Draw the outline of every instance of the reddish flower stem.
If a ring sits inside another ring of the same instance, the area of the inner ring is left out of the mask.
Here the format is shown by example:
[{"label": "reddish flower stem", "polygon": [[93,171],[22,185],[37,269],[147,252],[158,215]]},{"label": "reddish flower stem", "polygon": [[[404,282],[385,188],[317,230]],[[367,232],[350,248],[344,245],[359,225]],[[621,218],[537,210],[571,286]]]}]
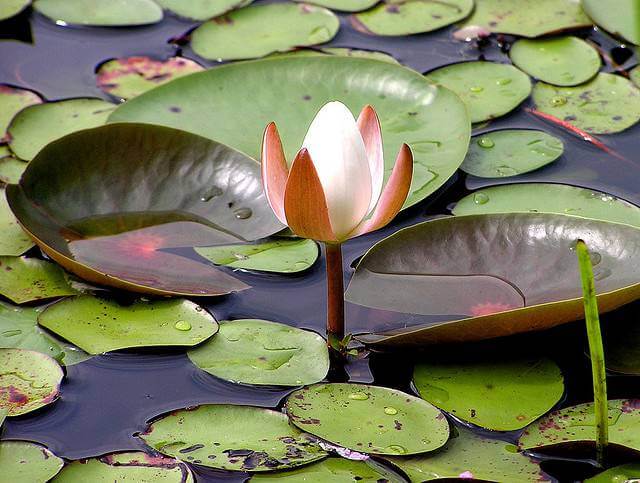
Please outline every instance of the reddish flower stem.
[{"label": "reddish flower stem", "polygon": [[325,245],[327,288],[327,337],[334,340],[341,341],[345,338],[344,319],[344,290],[343,269],[341,244],[326,243]]}]

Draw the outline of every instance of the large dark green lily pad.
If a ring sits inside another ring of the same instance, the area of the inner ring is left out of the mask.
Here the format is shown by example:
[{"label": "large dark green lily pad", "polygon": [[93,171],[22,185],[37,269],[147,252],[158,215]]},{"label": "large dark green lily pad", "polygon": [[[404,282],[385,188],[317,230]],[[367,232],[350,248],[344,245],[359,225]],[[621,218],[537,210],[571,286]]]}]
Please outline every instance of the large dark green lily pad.
[{"label": "large dark green lily pad", "polygon": [[640,227],[640,208],[632,204],[608,194],[588,189],[566,185],[546,183],[524,183],[486,188],[475,192],[461,199],[455,206],[453,210],[453,215],[467,215],[497,213],[531,212],[564,214],[584,217],[599,220],[627,224]]},{"label": "large dark green lily pad", "polygon": [[4,189],[0,189],[0,255],[4,255],[17,256],[22,254],[34,245],[30,238],[19,225],[17,220],[11,211],[6,200]]},{"label": "large dark green lily pad", "polygon": [[601,65],[600,56],[596,49],[583,40],[572,36],[533,40],[522,39],[515,42],[509,52],[512,62],[519,68],[530,75],[542,81],[559,86],[573,86],[587,81],[597,74]]},{"label": "large dark green lily pad", "polygon": [[531,83],[529,77],[511,65],[482,61],[462,62],[439,68],[427,74],[427,78],[432,81],[454,91],[467,104],[472,122],[477,123],[501,116],[513,110],[531,94]]},{"label": "large dark green lily pad", "polygon": [[375,5],[379,0],[312,0],[308,1],[298,0],[293,0],[297,2],[313,4],[335,10],[350,12],[355,12],[365,10]]},{"label": "large dark green lily pad", "polygon": [[319,109],[327,102],[334,100],[343,101],[355,115],[368,103],[374,106],[381,120],[385,151],[385,173],[390,174],[400,145],[407,142],[414,153],[414,169],[412,185],[405,207],[415,204],[439,188],[451,177],[463,160],[469,142],[470,126],[465,107],[458,97],[446,89],[435,87],[417,73],[404,67],[366,59],[344,58],[337,56],[279,58],[228,65],[172,81],[125,103],[112,114],[110,121],[133,121],[157,123],[187,130],[224,143],[259,160],[262,134],[269,121],[275,121],[282,136],[287,158],[290,162],[300,148],[309,124]]},{"label": "large dark green lily pad", "polygon": [[22,482],[37,483],[45,483],[55,476],[62,468],[64,464],[63,460],[55,455],[45,447],[35,443],[19,441],[0,441],[0,467],[3,471],[0,475],[0,480],[7,483],[18,483]]},{"label": "large dark green lily pad", "polygon": [[604,325],[602,329],[604,341],[605,359],[606,366],[608,370],[619,373],[633,375],[640,375],[640,326],[632,319]]},{"label": "large dark green lily pad", "polygon": [[368,251],[358,265],[347,291],[347,300],[357,304],[403,313],[451,316],[451,321],[405,327],[399,314],[398,328],[381,333],[358,335],[364,343],[387,345],[419,345],[433,343],[478,340],[544,329],[582,318],[583,312],[580,278],[573,248],[577,238],[583,238],[597,262],[596,286],[600,311],[604,313],[640,297],[640,279],[634,269],[640,256],[640,230],[634,227],[571,216],[531,213],[460,216],[441,218],[406,228],[381,241]]},{"label": "large dark green lily pad", "polygon": [[67,465],[63,469],[55,479],[55,483],[77,483],[81,482],[102,483],[111,483],[125,481],[129,481],[137,483],[194,483],[194,478],[189,468],[178,460],[161,456],[154,456],[141,452],[128,452],[124,453],[115,453],[95,458],[74,461]]},{"label": "large dark green lily pad", "polygon": [[8,129],[11,150],[22,160],[31,160],[47,144],[68,134],[79,130],[98,126],[104,124],[111,112],[115,109],[115,105],[99,99],[82,98],[32,105],[21,110],[12,120]]},{"label": "large dark green lily pad", "polygon": [[[519,446],[526,450],[547,450],[564,445],[569,445],[581,442],[595,442],[596,432],[596,424],[593,403],[586,403],[566,408],[550,413],[526,428],[519,440]],[[640,400],[609,400],[608,426],[609,430],[609,445],[618,446],[640,452]]]},{"label": "large dark green lily pad", "polygon": [[249,5],[254,0],[191,0],[187,1],[181,0],[154,0],[161,6],[182,17],[202,21],[207,20],[225,13],[231,10]]},{"label": "large dark green lily pad", "polygon": [[386,0],[374,8],[353,16],[352,23],[355,28],[363,32],[377,35],[394,36],[429,32],[446,26],[463,19],[472,11],[474,4],[473,0],[426,1],[420,0]]},{"label": "large dark green lily pad", "polygon": [[599,73],[594,79],[584,84],[573,87],[559,87],[541,82],[537,83],[533,90],[533,98],[538,110],[554,116],[590,133],[601,134],[608,134],[622,131],[632,126],[640,120],[640,91],[632,82],[625,78],[614,74]]},{"label": "large dark green lily pad", "polygon": [[217,333],[218,325],[214,318],[201,307],[192,302],[182,299],[149,302],[140,301],[124,306],[116,302],[87,295],[73,298],[67,298],[49,307],[37,317],[39,324],[91,354],[98,354],[125,348],[166,346],[193,347]]},{"label": "large dark green lily pad", "polygon": [[400,457],[387,458],[394,464],[400,468],[415,482],[456,479],[471,479],[475,481],[518,482],[542,482],[551,480],[541,470],[537,462],[518,452],[516,447],[503,441],[482,437],[464,429],[458,429],[458,435],[451,438],[446,445],[437,452],[404,458]]},{"label": "large dark green lily pad", "polygon": [[329,368],[329,356],[325,340],[317,334],[274,322],[250,319],[221,322],[219,333],[208,342],[188,352],[189,358],[199,367],[213,375],[230,381],[249,384],[276,385],[293,386],[318,382],[326,376]]},{"label": "large dark green lily pad", "polygon": [[563,377],[557,365],[549,359],[502,361],[473,361],[465,363],[421,363],[415,367],[413,381],[421,397],[439,408],[448,412],[462,420],[490,430],[509,431],[523,428],[551,409],[563,395],[564,390]]},{"label": "large dark green lily pad", "polygon": [[529,0],[476,0],[474,12],[465,22],[463,27],[474,26],[482,27],[492,32],[518,35],[526,37],[537,37],[545,34],[585,27],[592,25],[591,21],[582,9],[580,2],[573,0],[537,0],[533,3]]},{"label": "large dark green lily pad", "polygon": [[632,482],[640,479],[640,463],[629,463],[624,465],[614,467],[585,480],[585,483],[621,483]]},{"label": "large dark green lily pad", "polygon": [[246,289],[246,285],[222,270],[170,250],[185,247],[237,244],[271,235],[282,228],[266,202],[261,183],[259,164],[244,155],[218,143],[188,133],[159,126],[131,124],[105,126],[76,133],[48,146],[29,165],[19,185],[9,185],[7,196],[11,207],[22,225],[51,257],[81,277],[93,282],[154,294],[215,295]]},{"label": "large dark green lily pad", "polygon": [[280,412],[248,406],[220,405],[206,405],[193,409],[176,411],[152,423],[147,432],[139,435],[147,444],[162,453],[190,463],[216,468],[254,472],[271,471],[299,466],[324,458],[327,454],[310,437],[289,424],[287,417]]},{"label": "large dark green lily pad", "polygon": [[105,26],[109,27],[118,26],[130,26],[152,24],[161,21],[163,17],[162,9],[152,0],[111,0],[107,1],[99,0],[35,0],[33,4],[34,9],[59,24],[64,25],[70,24],[74,25]]},{"label": "large dark green lily pad", "polygon": [[582,4],[584,9],[597,25],[610,32],[636,45],[640,45],[640,0],[582,0]]},{"label": "large dark green lily pad", "polygon": [[[9,140],[6,134],[7,129],[11,120],[19,111],[28,106],[41,103],[42,99],[39,95],[32,91],[4,84],[0,84],[0,142],[5,142]],[[16,3],[25,3],[21,1]],[[1,3],[4,6],[6,2]]]},{"label": "large dark green lily pad", "polygon": [[63,270],[55,264],[35,258],[0,256],[0,294],[14,302],[19,304],[44,299],[48,299],[77,294],[76,290],[72,288],[67,279]]},{"label": "large dark green lily pad", "polygon": [[15,416],[25,414],[43,407],[55,401],[58,397],[63,374],[62,369],[54,359],[42,353],[23,349],[0,348],[0,408],[8,409],[8,416]]},{"label": "large dark green lily pad", "polygon": [[563,152],[564,146],[561,140],[542,131],[525,129],[509,129],[484,133],[473,138],[466,157],[460,169],[475,176],[488,178],[513,176],[529,172],[544,166],[556,160]]},{"label": "large dark green lily pad", "polygon": [[305,4],[297,4],[287,2],[244,7],[200,25],[191,35],[191,45],[195,53],[207,59],[216,60],[231,60],[257,58],[276,52],[288,51],[296,47],[320,44],[327,42],[335,36],[339,28],[339,18],[328,9]]},{"label": "large dark green lily pad", "polygon": [[18,14],[28,7],[31,3],[31,0],[4,0],[0,5],[0,21],[10,18]]},{"label": "large dark green lily pad", "polygon": [[432,451],[444,445],[449,436],[449,423],[439,410],[426,401],[396,390],[380,387],[357,384],[319,384],[301,389],[291,394],[285,404],[287,413],[294,424],[307,432],[341,446],[360,452],[387,455],[414,454]]}]

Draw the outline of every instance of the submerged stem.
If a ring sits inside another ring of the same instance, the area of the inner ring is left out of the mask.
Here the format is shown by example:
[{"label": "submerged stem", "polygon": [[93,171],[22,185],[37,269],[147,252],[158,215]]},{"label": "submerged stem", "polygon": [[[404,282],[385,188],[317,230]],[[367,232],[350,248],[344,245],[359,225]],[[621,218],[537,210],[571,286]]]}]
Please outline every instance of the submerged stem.
[{"label": "submerged stem", "polygon": [[594,407],[596,423],[596,453],[597,460],[600,465],[604,464],[605,453],[608,442],[608,409],[605,366],[604,354],[596,296],[591,258],[587,247],[584,241],[578,240],[576,247],[582,282],[585,316],[592,371],[594,394]]},{"label": "submerged stem", "polygon": [[345,336],[344,323],[344,291],[343,268],[341,244],[336,244],[326,243],[325,246],[327,281],[327,335],[329,341],[338,341],[342,342]]}]

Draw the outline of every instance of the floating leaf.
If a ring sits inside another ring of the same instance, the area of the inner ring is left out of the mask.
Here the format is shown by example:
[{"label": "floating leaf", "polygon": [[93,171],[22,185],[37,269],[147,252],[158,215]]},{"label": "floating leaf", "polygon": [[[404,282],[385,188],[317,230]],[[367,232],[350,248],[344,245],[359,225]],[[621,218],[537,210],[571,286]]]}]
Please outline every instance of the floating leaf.
[{"label": "floating leaf", "polygon": [[0,294],[19,304],[43,299],[47,299],[77,294],[77,291],[72,288],[66,278],[63,270],[55,264],[35,258],[0,256]]},{"label": "floating leaf", "polygon": [[7,255],[16,256],[20,255],[29,249],[34,246],[33,242],[20,226],[17,220],[10,209],[6,199],[4,189],[0,189],[0,255]]},{"label": "floating leaf", "polygon": [[556,160],[563,152],[564,146],[561,140],[542,131],[523,129],[509,129],[484,133],[473,138],[470,144],[469,150],[460,170],[475,176],[488,178],[501,177],[508,177],[526,173],[544,166]]},{"label": "floating leaf", "polygon": [[62,369],[54,359],[42,353],[24,349],[0,348],[0,408],[8,409],[8,416],[15,416],[25,414],[43,407],[55,401],[58,397],[63,374]]},{"label": "floating leaf", "polygon": [[630,375],[640,375],[640,328],[634,320],[624,321],[620,321],[613,324],[607,324],[602,326],[604,339],[605,359],[607,370]]},{"label": "floating leaf", "polygon": [[[322,105],[331,100],[343,101],[356,115],[366,103],[374,105],[381,120],[385,151],[385,173],[390,173],[400,145],[405,142],[411,146],[415,160],[412,187],[405,207],[415,204],[442,186],[458,168],[467,150],[470,128],[465,107],[456,95],[445,89],[435,87],[416,72],[399,66],[371,60],[330,56],[300,58],[292,57],[231,64],[181,78],[159,87],[122,105],[112,114],[110,121],[136,121],[167,125],[199,134],[226,144],[256,159],[260,159],[260,145],[265,125],[274,120],[282,136],[287,159],[292,160],[302,144],[308,125]],[[263,88],[268,79],[269,89]]]},{"label": "floating leaf", "polygon": [[[544,329],[583,318],[580,279],[573,249],[576,239],[583,239],[591,249],[595,267],[599,306],[603,314],[640,297],[640,281],[633,269],[640,256],[640,230],[631,226],[563,215],[528,213],[460,216],[441,218],[406,228],[383,240],[368,251],[358,265],[346,294],[348,301],[361,305],[398,312],[398,328],[381,333],[359,335],[358,339],[369,344],[392,345],[418,345],[479,340]],[[402,314],[445,315],[454,320],[405,327]]]},{"label": "floating leaf", "polygon": [[596,24],[606,30],[636,45],[640,45],[640,0],[582,0],[582,5],[587,14],[591,17]]},{"label": "floating leaf", "polygon": [[[542,450],[553,449],[558,446],[574,444],[578,442],[595,442],[596,424],[593,403],[589,402],[561,409],[548,414],[525,429],[519,440],[519,446],[526,450]],[[609,400],[609,446],[619,446],[640,452],[640,400]]]},{"label": "floating leaf", "polygon": [[10,483],[28,482],[32,483],[47,482],[57,474],[62,468],[64,464],[63,460],[55,455],[45,447],[35,443],[19,441],[0,441],[0,468],[2,468],[2,473],[1,478],[3,482]]},{"label": "floating leaf", "polygon": [[326,9],[305,4],[299,5],[287,2],[246,7],[216,18],[199,26],[191,35],[191,45],[195,53],[207,59],[218,60],[250,59],[267,55],[274,52],[288,51],[296,47],[320,44],[332,40],[339,28],[339,20],[332,12]]},{"label": "floating leaf", "polygon": [[637,66],[631,70],[630,73],[630,78],[635,85],[639,87],[640,87],[640,66]]},{"label": "floating leaf", "polygon": [[27,163],[19,160],[12,156],[0,157],[0,182],[7,184],[13,184],[18,183],[23,173],[27,166]]},{"label": "floating leaf", "polygon": [[627,464],[611,468],[593,477],[586,479],[584,483],[614,483],[631,482],[640,479],[640,464],[636,463]]},{"label": "floating leaf", "polygon": [[10,18],[20,13],[24,10],[31,4],[31,0],[3,0],[0,4],[0,21]]},{"label": "floating leaf", "polygon": [[475,8],[472,15],[465,22],[463,27],[474,26],[483,27],[491,32],[518,35],[526,37],[536,37],[565,30],[587,27],[592,25],[591,21],[581,8],[581,3],[574,0],[538,0],[534,2],[527,0],[475,0]]},{"label": "floating leaf", "polygon": [[299,2],[312,4],[328,8],[330,9],[348,12],[355,12],[368,9],[376,4],[379,0],[293,0]]},{"label": "floating leaf", "polygon": [[[21,110],[28,106],[41,103],[42,99],[39,95],[29,90],[11,86],[6,84],[0,84],[0,142],[6,142],[10,140],[6,133],[7,129],[12,118]],[[0,6],[0,17],[2,17],[2,9],[7,2],[3,2]],[[18,0],[19,3],[25,3],[24,1]]]},{"label": "floating leaf", "polygon": [[463,19],[471,13],[474,4],[473,0],[424,1],[418,0],[386,0],[374,8],[353,16],[352,23],[356,29],[370,34],[390,36],[394,36],[429,32],[446,26]]},{"label": "floating leaf", "polygon": [[222,245],[210,247],[195,247],[195,252],[216,264],[241,269],[286,273],[292,273],[302,271],[311,267],[317,259],[319,252],[318,247],[314,241],[305,239],[278,239],[254,244],[230,245]]},{"label": "floating leaf", "polygon": [[502,361],[474,361],[466,363],[421,363],[415,367],[413,381],[421,397],[436,406],[462,420],[490,430],[501,431],[509,431],[523,428],[551,409],[563,395],[564,390],[563,377],[557,365],[549,359]]},{"label": "floating leaf", "polygon": [[181,0],[156,0],[157,3],[164,8],[169,10],[179,16],[190,19],[204,21],[223,14],[234,9],[249,5],[254,0],[191,0],[187,1]]},{"label": "floating leaf", "polygon": [[25,228],[32,233],[43,250],[64,266],[86,280],[136,291],[164,295],[218,295],[246,289],[247,285],[204,261],[200,262],[171,250],[186,247],[235,244],[268,236],[282,229],[265,199],[260,178],[259,164],[242,154],[218,143],[184,132],[153,125],[124,124],[106,126],[73,134],[47,147],[30,164],[19,186],[11,185],[6,193],[12,209]]},{"label": "floating leaf", "polygon": [[512,62],[519,68],[533,77],[545,82],[559,86],[574,86],[587,81],[597,74],[601,65],[600,56],[596,49],[583,40],[572,36],[533,40],[522,39],[515,42],[509,52]]},{"label": "floating leaf", "polygon": [[148,57],[130,57],[110,60],[100,65],[96,80],[98,87],[106,93],[122,99],[129,99],[178,77],[203,70],[201,65],[192,60],[180,57],[172,57],[164,61],[155,60]]},{"label": "floating leaf", "polygon": [[427,74],[427,78],[432,81],[454,91],[466,104],[470,113],[471,121],[475,123],[484,121],[501,116],[513,110],[531,94],[531,84],[529,77],[511,65],[482,61],[458,63],[439,68]]},{"label": "floating leaf", "polygon": [[483,189],[466,196],[458,202],[453,210],[453,215],[467,215],[497,213],[532,212],[565,214],[612,222],[627,224],[640,227],[640,208],[625,201],[605,193],[588,189],[566,185],[547,183],[525,183],[509,185],[497,186]]},{"label": "floating leaf", "polygon": [[162,453],[190,463],[216,468],[254,472],[271,471],[303,465],[326,457],[326,453],[314,443],[313,439],[290,425],[286,416],[280,412],[249,406],[219,405],[204,405],[194,409],[176,411],[152,423],[147,432],[139,435],[147,444]]},{"label": "floating leaf", "polygon": [[213,375],[230,381],[248,384],[291,386],[316,383],[325,377],[329,368],[329,357],[325,340],[317,334],[274,322],[250,319],[221,322],[218,335],[206,343],[188,352],[189,358],[200,368]]},{"label": "floating leaf", "polygon": [[163,17],[162,10],[153,0],[35,0],[32,6],[35,10],[61,25],[116,26],[130,26],[152,24],[161,21]]},{"label": "floating leaf", "polygon": [[64,468],[56,478],[54,483],[72,483],[85,482],[100,483],[130,481],[138,483],[194,483],[194,478],[188,467],[177,460],[160,456],[154,456],[141,452],[127,452],[125,453],[115,453],[95,458],[74,461],[64,467]]},{"label": "floating leaf", "polygon": [[618,75],[603,73],[599,73],[595,78],[587,83],[574,87],[557,87],[538,81],[533,90],[533,98],[538,110],[568,122],[577,127],[590,133],[601,134],[608,134],[622,131],[630,127],[640,120],[640,90],[627,79]]},{"label": "floating leaf", "polygon": [[446,445],[437,452],[409,457],[400,457],[386,458],[406,473],[412,481],[420,482],[444,479],[472,479],[476,481],[497,481],[538,482],[551,480],[540,470],[539,464],[518,452],[516,447],[503,441],[482,437],[464,429],[458,429],[459,434],[451,438]]},{"label": "floating leaf", "polygon": [[211,315],[195,303],[182,299],[149,302],[139,301],[127,306],[120,305],[116,302],[87,295],[68,298],[50,306],[37,318],[39,324],[91,354],[97,354],[127,348],[165,346],[192,347],[206,340],[217,332],[218,324]]},{"label": "floating leaf", "polygon": [[72,132],[101,125],[105,123],[109,115],[115,107],[115,105],[99,99],[79,98],[30,106],[22,110],[14,117],[9,126],[8,131],[11,137],[10,146],[13,152],[20,158],[24,160],[31,160],[47,144]]},{"label": "floating leaf", "polygon": [[319,384],[294,391],[287,400],[285,407],[291,421],[303,430],[330,442],[359,452],[390,455],[405,454],[416,454],[434,450],[444,445],[449,436],[449,423],[440,411],[426,401],[396,390],[380,387],[357,384]]}]

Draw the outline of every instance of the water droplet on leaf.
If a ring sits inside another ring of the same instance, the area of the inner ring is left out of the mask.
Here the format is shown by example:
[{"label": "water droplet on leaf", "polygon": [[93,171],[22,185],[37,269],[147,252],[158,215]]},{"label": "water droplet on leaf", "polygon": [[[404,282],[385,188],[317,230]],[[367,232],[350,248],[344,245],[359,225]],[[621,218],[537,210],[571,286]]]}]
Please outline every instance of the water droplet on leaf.
[{"label": "water droplet on leaf", "polygon": [[174,325],[174,327],[178,330],[184,331],[188,331],[191,330],[191,325],[189,322],[182,320],[178,320]]},{"label": "water droplet on leaf", "polygon": [[475,194],[474,195],[473,199],[475,204],[477,204],[481,205],[486,204],[489,200],[489,196],[484,193],[480,192]]},{"label": "water droplet on leaf", "polygon": [[406,453],[406,449],[402,446],[398,445],[391,445],[385,448],[386,452],[394,454],[404,454]]},{"label": "water droplet on leaf", "polygon": [[479,86],[473,86],[469,88],[470,91],[475,93],[479,93],[483,91],[484,90],[483,87]]},{"label": "water droplet on leaf", "polygon": [[561,106],[566,104],[568,102],[567,101],[566,97],[562,96],[554,96],[551,100],[551,104],[554,106]]},{"label": "water droplet on leaf", "polygon": [[239,208],[234,211],[234,214],[237,219],[247,219],[252,216],[252,210],[249,208]]},{"label": "water droplet on leaf", "polygon": [[361,392],[357,392],[359,393],[352,393],[348,395],[349,399],[356,400],[366,400],[369,398],[368,394]]},{"label": "water droplet on leaf", "polygon": [[491,138],[487,137],[481,137],[477,142],[478,145],[483,148],[490,148],[494,147],[495,143],[494,142]]},{"label": "water droplet on leaf", "polygon": [[385,407],[384,410],[385,414],[390,415],[395,415],[399,412],[398,411],[396,408],[392,407]]}]

